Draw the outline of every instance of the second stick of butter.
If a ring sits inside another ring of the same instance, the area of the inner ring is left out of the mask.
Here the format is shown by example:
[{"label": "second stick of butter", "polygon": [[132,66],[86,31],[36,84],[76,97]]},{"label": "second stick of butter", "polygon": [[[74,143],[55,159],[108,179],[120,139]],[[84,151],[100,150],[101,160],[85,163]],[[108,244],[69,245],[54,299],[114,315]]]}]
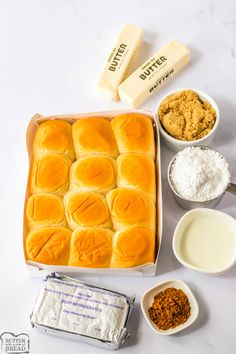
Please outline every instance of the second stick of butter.
[{"label": "second stick of butter", "polygon": [[113,49],[112,50],[107,60],[104,68],[99,79],[97,86],[99,90],[109,98],[115,100],[119,100],[118,91],[118,87],[125,78],[127,71],[128,67],[130,64],[141,44],[143,36],[143,30],[135,26],[129,24],[125,24],[122,29]]},{"label": "second stick of butter", "polygon": [[123,101],[129,104],[132,108],[136,108],[139,106],[150,96],[166,82],[170,79],[190,61],[190,51],[186,47],[176,40],[170,42],[157,53],[147,61],[125,80],[121,84],[118,89],[120,98]]}]

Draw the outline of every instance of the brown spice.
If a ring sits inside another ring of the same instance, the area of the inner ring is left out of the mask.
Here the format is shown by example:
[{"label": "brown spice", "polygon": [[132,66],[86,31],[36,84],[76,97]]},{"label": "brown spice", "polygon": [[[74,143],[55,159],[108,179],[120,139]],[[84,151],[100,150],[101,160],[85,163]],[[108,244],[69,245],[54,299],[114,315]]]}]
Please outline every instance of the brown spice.
[{"label": "brown spice", "polygon": [[190,304],[188,298],[184,292],[180,289],[172,288],[168,288],[160,292],[155,295],[153,305],[148,309],[150,318],[156,325],[159,329],[166,330],[171,328],[175,328],[177,326],[186,322],[190,315],[191,309]]},{"label": "brown spice", "polygon": [[158,114],[161,123],[165,131],[174,138],[185,141],[191,141],[202,138],[210,132],[215,124],[216,116],[216,112],[209,102],[203,101],[195,91],[191,90],[185,90],[173,94],[169,96],[161,103]]}]

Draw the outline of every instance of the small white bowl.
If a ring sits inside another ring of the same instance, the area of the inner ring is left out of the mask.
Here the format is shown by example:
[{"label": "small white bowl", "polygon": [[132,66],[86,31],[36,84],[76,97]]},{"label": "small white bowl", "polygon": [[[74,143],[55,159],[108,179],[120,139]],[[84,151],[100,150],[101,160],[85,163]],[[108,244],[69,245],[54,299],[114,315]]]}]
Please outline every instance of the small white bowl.
[{"label": "small white bowl", "polygon": [[[199,313],[199,309],[198,304],[191,290],[187,285],[187,284],[182,281],[173,279],[175,280],[170,280],[164,281],[158,284],[146,291],[142,297],[141,302],[141,308],[144,316],[151,329],[158,333],[162,335],[170,335],[178,332],[188,327],[195,322],[197,318]],[[190,315],[186,322],[174,328],[166,330],[162,330],[158,328],[150,318],[148,310],[152,305],[154,300],[154,296],[158,293],[168,288],[172,288],[181,289],[187,295],[191,308]]]},{"label": "small white bowl", "polygon": [[[174,253],[179,262],[186,267],[203,273],[210,274],[219,275],[224,273],[232,268],[236,262],[236,220],[227,214],[213,209],[203,208],[196,208],[184,214],[184,216],[179,221],[175,229],[172,244]],[[206,238],[202,232],[197,230],[197,235],[203,236],[203,238],[197,237],[190,243],[190,238],[194,234],[192,229],[190,233],[190,227],[191,223],[195,223],[201,219],[202,217],[206,228],[207,227],[206,223],[216,221],[214,238],[210,240]],[[215,260],[223,259],[223,263],[217,266]],[[189,255],[185,253],[191,251],[191,244],[193,252]],[[219,231],[219,236],[223,238],[217,238],[217,231]],[[186,229],[189,232],[186,234]]]},{"label": "small white bowl", "polygon": [[[181,89],[174,90],[169,92],[161,98],[157,106],[156,111],[157,121],[160,132],[166,145],[173,151],[177,152],[187,147],[192,146],[199,146],[201,145],[208,146],[212,140],[214,136],[219,123],[220,118],[220,114],[218,106],[211,96],[200,90],[192,88],[179,88]],[[162,101],[168,97],[173,94],[185,90],[191,90],[196,92],[200,97],[204,101],[208,101],[215,110],[216,112],[216,120],[214,125],[210,132],[205,136],[199,139],[191,141],[185,141],[179,140],[173,137],[166,132],[162,126],[160,122],[158,114],[160,105],[161,105]]]}]

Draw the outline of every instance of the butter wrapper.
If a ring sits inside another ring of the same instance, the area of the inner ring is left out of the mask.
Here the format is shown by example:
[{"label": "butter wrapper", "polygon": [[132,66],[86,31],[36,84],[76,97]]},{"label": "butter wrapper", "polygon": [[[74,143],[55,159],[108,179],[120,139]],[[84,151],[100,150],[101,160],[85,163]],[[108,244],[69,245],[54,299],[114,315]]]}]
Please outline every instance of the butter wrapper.
[{"label": "butter wrapper", "polygon": [[46,277],[43,287],[39,294],[30,317],[32,326],[45,333],[71,339],[101,347],[109,350],[118,349],[125,341],[129,335],[126,327],[135,299],[126,295],[94,285],[89,284],[67,276],[52,273]]},{"label": "butter wrapper", "polygon": [[130,24],[124,24],[121,31],[111,52],[107,60],[104,68],[100,76],[97,86],[100,92],[110,99],[117,101],[119,100],[118,91],[118,87],[120,83],[124,80],[127,75],[127,71],[129,67],[140,47],[143,37],[143,30],[140,28]]},{"label": "butter wrapper", "polygon": [[118,88],[120,99],[128,104],[132,107],[135,108],[139,106],[157,90],[167,82],[189,63],[190,59],[190,50],[177,40],[174,40],[170,42],[131,74],[128,78],[121,83]]}]

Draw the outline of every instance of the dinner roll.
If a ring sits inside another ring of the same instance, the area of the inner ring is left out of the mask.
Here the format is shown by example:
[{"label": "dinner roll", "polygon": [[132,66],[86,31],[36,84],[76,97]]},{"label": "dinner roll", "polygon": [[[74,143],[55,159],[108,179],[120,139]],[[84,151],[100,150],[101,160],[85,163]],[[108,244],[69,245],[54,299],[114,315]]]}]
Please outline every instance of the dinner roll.
[{"label": "dinner roll", "polygon": [[116,116],[112,119],[111,124],[117,142],[119,153],[125,153],[129,152],[140,153],[146,154],[152,158],[155,158],[155,153],[154,132],[152,122],[150,118],[144,115],[135,113],[127,113]]},{"label": "dinner roll", "polygon": [[120,268],[133,267],[146,264],[147,263],[154,263],[155,259],[155,233],[148,228],[136,227],[128,227],[116,232],[114,238],[114,248],[111,263],[111,268]]},{"label": "dinner roll", "polygon": [[72,127],[72,134],[73,138],[74,146],[76,153],[77,159],[82,156],[94,154],[101,154],[108,155],[112,157],[117,157],[118,153],[116,141],[109,121],[105,118],[99,117],[92,117],[80,119],[75,122]]},{"label": "dinner roll", "polygon": [[112,251],[112,243],[113,233],[110,229],[96,228],[77,228],[72,234],[70,253],[68,265],[75,266],[97,268],[109,267]]},{"label": "dinner roll", "polygon": [[54,265],[67,265],[68,261],[71,233],[69,229],[61,227],[45,227],[29,232],[26,238],[26,242],[25,246],[26,250],[26,256],[27,260],[29,260],[45,264]]},{"label": "dinner roll", "polygon": [[68,188],[69,184],[69,171],[72,161],[68,158],[62,155],[55,153],[48,153],[39,156],[35,159],[33,159],[31,171],[30,181],[31,189],[31,193],[48,192],[60,195],[64,195]]},{"label": "dinner roll", "polygon": [[105,193],[115,187],[116,183],[116,167],[115,160],[107,156],[102,155],[96,156],[90,156],[84,157],[74,162],[71,168],[70,177],[70,189],[80,189],[94,191],[98,191],[101,193]]},{"label": "dinner roll", "polygon": [[69,226],[73,230],[79,226],[82,227],[111,227],[111,222],[110,213],[106,201],[105,197],[97,193],[89,192],[70,191],[66,193],[64,197],[64,201],[67,221]]},{"label": "dinner roll", "polygon": [[148,196],[155,201],[156,199],[156,189],[155,168],[155,164],[153,159],[147,156],[141,154],[128,153],[122,154],[117,158],[117,187],[129,187],[133,188],[142,192]]},{"label": "dinner roll", "polygon": [[49,120],[42,123],[38,127],[34,138],[33,149],[33,154],[36,155],[41,153],[54,152],[63,154],[67,157],[74,161],[75,155],[72,138],[72,128],[71,124],[65,121],[57,119],[59,120]]},{"label": "dinner roll", "polygon": [[109,192],[107,196],[107,201],[111,214],[113,225],[113,229],[117,230],[127,226],[141,226],[151,228],[153,231],[155,228],[155,206],[154,202],[143,194],[133,189],[125,188],[118,188]]},{"label": "dinner roll", "polygon": [[48,193],[40,193],[31,195],[28,199],[26,206],[26,215],[27,225],[31,228],[41,227],[48,226],[65,226],[66,223],[65,218],[64,207],[62,198],[56,195]]}]

